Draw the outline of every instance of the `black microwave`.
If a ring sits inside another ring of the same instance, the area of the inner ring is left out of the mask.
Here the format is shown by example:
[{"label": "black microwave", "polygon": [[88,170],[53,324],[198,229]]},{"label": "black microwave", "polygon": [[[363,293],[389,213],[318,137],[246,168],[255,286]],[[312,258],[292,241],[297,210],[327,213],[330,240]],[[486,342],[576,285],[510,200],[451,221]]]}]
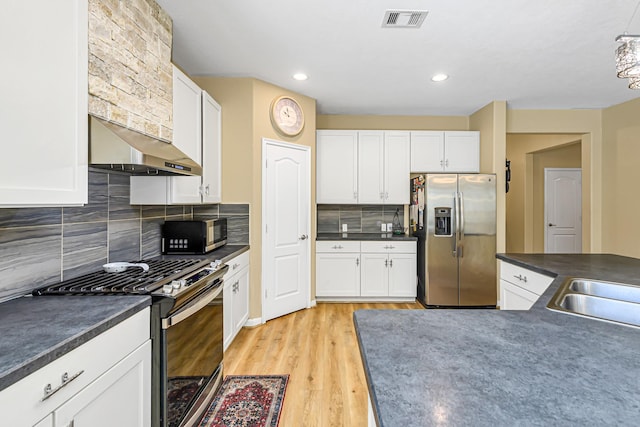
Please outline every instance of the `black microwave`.
[{"label": "black microwave", "polygon": [[166,221],[162,227],[162,247],[161,249],[163,254],[204,254],[224,245],[227,243],[227,218],[218,218],[216,219],[211,219]]}]

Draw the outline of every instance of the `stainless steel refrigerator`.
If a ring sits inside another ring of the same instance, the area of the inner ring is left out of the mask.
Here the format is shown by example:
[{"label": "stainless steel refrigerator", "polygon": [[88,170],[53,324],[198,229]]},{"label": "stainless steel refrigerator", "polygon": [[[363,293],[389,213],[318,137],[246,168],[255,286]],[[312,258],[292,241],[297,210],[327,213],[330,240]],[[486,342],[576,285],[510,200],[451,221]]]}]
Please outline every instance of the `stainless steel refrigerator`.
[{"label": "stainless steel refrigerator", "polygon": [[423,217],[414,219],[417,225],[424,225],[414,233],[418,238],[418,298],[425,306],[449,306],[483,307],[496,305],[496,177],[492,174],[428,174],[421,180],[417,178],[412,180],[413,203],[419,205],[411,207],[412,215]]}]

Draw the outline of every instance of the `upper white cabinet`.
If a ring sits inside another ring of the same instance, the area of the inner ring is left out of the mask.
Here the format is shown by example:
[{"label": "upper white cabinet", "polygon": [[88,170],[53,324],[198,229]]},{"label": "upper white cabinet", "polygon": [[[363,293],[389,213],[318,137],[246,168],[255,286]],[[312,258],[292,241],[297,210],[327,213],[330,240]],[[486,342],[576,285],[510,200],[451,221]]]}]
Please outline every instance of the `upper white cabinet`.
[{"label": "upper white cabinet", "polygon": [[358,204],[409,204],[409,193],[407,189],[407,181],[409,177],[409,161],[410,135],[408,131],[358,131]]},{"label": "upper white cabinet", "polygon": [[[131,176],[131,183],[130,204],[212,204],[221,202],[221,107],[207,92],[200,90],[199,95],[200,104],[197,113],[201,136],[201,162],[203,169],[203,176]],[[179,133],[178,122],[174,121],[174,136]],[[174,111],[174,117],[178,114]]]},{"label": "upper white cabinet", "polygon": [[173,69],[173,138],[172,143],[179,149],[197,163],[202,164],[202,134],[201,125],[202,121],[201,108],[202,89],[178,68],[174,64]]},{"label": "upper white cabinet", "polygon": [[407,189],[407,181],[409,177],[409,165],[410,135],[408,131],[348,131],[322,130],[317,132],[317,203],[354,204],[409,204],[409,193]]},{"label": "upper white cabinet", "polygon": [[[0,36],[4,39],[2,77],[0,81],[0,123],[3,134],[4,161],[0,173],[0,206],[45,206],[78,205],[87,203],[88,193],[88,19],[87,2],[82,0],[59,2],[37,0],[33,2],[10,1],[3,5],[3,12],[0,17]],[[42,71],[46,63],[46,72]]]},{"label": "upper white cabinet", "polygon": [[320,130],[317,133],[317,142],[316,155],[317,159],[316,170],[316,195],[317,203],[332,204],[356,204],[358,200],[358,131]]},{"label": "upper white cabinet", "polygon": [[479,163],[479,154],[480,136],[478,131],[411,131],[411,172],[452,172],[476,173],[480,171]]}]

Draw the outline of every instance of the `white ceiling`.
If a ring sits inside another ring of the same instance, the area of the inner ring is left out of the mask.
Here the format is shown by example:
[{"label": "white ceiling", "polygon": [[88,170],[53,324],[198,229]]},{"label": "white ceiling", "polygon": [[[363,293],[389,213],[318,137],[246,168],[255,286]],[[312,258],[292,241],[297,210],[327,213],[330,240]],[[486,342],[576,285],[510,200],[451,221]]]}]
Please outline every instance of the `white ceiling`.
[{"label": "white ceiling", "polygon": [[[494,100],[505,100],[511,109],[587,109],[608,107],[640,96],[640,91],[628,90],[626,80],[616,78],[614,59],[615,37],[627,30],[632,34],[640,32],[640,13],[631,21],[637,0],[281,0],[156,0],[174,20],[173,60],[190,74],[233,77],[253,77],[316,99],[319,114],[468,115]],[[380,28],[386,9],[428,10],[429,14],[420,29]],[[435,83],[429,79],[439,71],[451,75],[445,82]],[[297,72],[309,74],[308,81],[294,81],[291,76]]]}]

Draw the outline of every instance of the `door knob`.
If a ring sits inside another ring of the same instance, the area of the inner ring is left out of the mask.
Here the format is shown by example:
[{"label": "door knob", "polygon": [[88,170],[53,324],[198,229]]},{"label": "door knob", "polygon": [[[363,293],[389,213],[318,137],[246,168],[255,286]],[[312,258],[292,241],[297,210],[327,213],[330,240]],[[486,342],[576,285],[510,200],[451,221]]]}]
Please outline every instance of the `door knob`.
[{"label": "door knob", "polygon": [[306,240],[308,237],[308,235],[304,234],[302,235],[301,235],[299,239],[302,240]]}]

